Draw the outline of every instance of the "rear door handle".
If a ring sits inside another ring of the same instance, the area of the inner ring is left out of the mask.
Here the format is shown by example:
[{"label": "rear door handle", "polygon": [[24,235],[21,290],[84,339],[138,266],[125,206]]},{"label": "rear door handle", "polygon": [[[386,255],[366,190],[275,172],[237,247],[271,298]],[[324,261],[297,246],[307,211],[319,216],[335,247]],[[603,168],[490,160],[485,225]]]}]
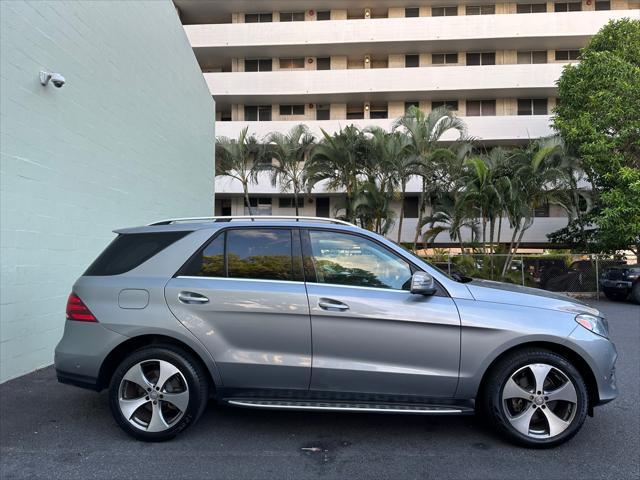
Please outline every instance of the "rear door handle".
[{"label": "rear door handle", "polygon": [[348,305],[342,302],[333,299],[325,298],[320,298],[318,302],[318,306],[324,310],[335,311],[345,311],[349,309]]},{"label": "rear door handle", "polygon": [[178,294],[178,299],[181,303],[190,304],[204,304],[209,302],[209,300],[206,296],[193,292],[183,291]]}]

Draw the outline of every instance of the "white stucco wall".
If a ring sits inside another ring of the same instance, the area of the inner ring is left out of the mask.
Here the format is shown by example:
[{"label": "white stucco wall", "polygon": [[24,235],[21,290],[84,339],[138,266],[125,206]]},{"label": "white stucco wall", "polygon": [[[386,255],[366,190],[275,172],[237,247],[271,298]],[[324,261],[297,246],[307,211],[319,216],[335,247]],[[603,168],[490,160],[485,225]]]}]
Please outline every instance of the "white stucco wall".
[{"label": "white stucco wall", "polygon": [[[4,1],[0,2],[1,34],[0,240],[1,272],[0,301],[0,382],[53,362],[53,349],[62,335],[66,298],[74,281],[111,239],[113,228],[141,224],[172,216],[212,214],[214,182],[214,104],[171,1]],[[39,70],[48,68],[65,76],[67,84],[61,89],[39,84]]]}]

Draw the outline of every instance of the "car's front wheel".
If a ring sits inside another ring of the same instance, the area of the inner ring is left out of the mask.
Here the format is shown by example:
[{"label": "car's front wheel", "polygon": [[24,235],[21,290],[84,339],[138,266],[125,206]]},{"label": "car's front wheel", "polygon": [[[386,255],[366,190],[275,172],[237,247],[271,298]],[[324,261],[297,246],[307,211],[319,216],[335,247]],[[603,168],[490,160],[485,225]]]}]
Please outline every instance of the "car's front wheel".
[{"label": "car's front wheel", "polygon": [[588,394],[583,378],[575,367],[566,359],[559,355],[549,351],[536,349],[526,349],[510,354],[498,362],[488,376],[484,401],[489,417],[503,435],[513,442],[527,447],[542,448],[556,446],[570,439],[579,431],[585,420],[588,408]]},{"label": "car's front wheel", "polygon": [[192,424],[198,419],[206,407],[209,392],[208,379],[203,367],[186,352],[171,345],[145,347],[134,352],[122,361],[112,376],[109,392],[109,402],[114,418],[123,430],[136,438],[147,441],[162,441],[172,438]]}]

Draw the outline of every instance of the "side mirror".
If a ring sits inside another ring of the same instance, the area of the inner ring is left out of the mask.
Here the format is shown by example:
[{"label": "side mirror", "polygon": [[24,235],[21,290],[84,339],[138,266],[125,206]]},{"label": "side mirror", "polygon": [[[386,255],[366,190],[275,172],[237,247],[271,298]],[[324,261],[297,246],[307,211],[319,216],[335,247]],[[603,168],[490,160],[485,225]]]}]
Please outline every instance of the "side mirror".
[{"label": "side mirror", "polygon": [[412,275],[410,292],[413,294],[427,295],[431,295],[435,294],[437,290],[435,284],[433,277],[429,274],[422,271],[418,271]]}]

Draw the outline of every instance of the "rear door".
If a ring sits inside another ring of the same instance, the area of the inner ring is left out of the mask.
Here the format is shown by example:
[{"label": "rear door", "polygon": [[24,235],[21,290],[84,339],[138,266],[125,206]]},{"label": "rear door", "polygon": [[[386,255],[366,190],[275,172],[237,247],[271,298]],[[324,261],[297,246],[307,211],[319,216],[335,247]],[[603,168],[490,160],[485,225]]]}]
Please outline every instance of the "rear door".
[{"label": "rear door", "polygon": [[167,303],[176,317],[197,336],[213,356],[220,371],[224,387],[256,389],[309,389],[311,358],[311,337],[309,309],[303,277],[299,229],[268,227],[233,227],[219,233],[204,247],[195,254],[175,278],[168,283],[165,290]]},{"label": "rear door", "polygon": [[311,390],[397,395],[414,395],[426,397],[450,397],[454,395],[458,380],[460,349],[460,319],[454,302],[444,291],[433,296],[413,295],[409,290],[413,267],[395,252],[370,238],[358,234],[320,229],[303,230],[303,249],[313,335],[313,360]]}]

